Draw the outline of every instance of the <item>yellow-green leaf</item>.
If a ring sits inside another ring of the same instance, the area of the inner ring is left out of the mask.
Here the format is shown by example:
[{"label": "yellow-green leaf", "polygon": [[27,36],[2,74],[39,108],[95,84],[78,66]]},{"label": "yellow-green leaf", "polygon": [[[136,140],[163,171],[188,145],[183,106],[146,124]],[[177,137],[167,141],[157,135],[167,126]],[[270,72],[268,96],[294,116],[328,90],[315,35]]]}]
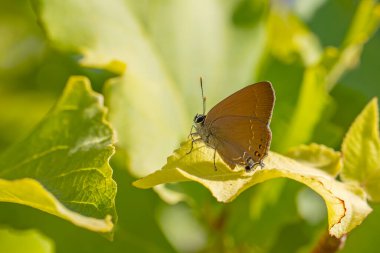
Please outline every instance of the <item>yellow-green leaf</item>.
[{"label": "yellow-green leaf", "polygon": [[202,144],[198,144],[194,143],[194,148],[189,155],[185,154],[190,150],[191,142],[185,143],[169,157],[166,165],[161,169],[135,182],[134,185],[140,188],[149,188],[159,184],[186,181],[195,181],[207,187],[218,201],[225,202],[231,201],[245,190],[254,185],[265,181],[274,178],[286,177],[301,182],[320,194],[325,201],[328,211],[329,230],[331,235],[339,237],[347,233],[362,222],[365,217],[371,212],[371,208],[368,206],[367,202],[353,192],[350,187],[336,180],[324,171],[302,164],[292,159],[271,152],[265,160],[265,167],[262,169],[257,168],[252,172],[247,173],[241,166],[233,171],[217,156],[216,161],[217,171],[214,170],[213,161],[214,150],[206,147]]},{"label": "yellow-green leaf", "polygon": [[56,105],[50,112],[26,138],[9,149],[0,157],[0,201],[16,203],[30,206],[57,216],[90,230],[100,232],[110,232],[113,228],[112,219],[116,220],[116,212],[114,204],[116,191],[116,184],[112,178],[112,170],[109,165],[109,160],[114,152],[113,141],[113,131],[105,119],[105,109],[102,103],[102,96],[92,91],[88,79],[81,77],[72,77]]},{"label": "yellow-green leaf", "polygon": [[377,99],[373,98],[355,120],[346,135],[342,144],[342,150],[344,157],[344,166],[341,176],[343,180],[356,182],[365,189],[370,199],[376,201],[380,201],[380,150],[379,123],[379,117]]},{"label": "yellow-green leaf", "polygon": [[290,149],[287,154],[290,157],[305,165],[323,170],[324,171],[335,177],[340,173],[342,166],[342,158],[341,153],[330,148],[326,146],[314,143],[308,145],[301,145],[297,147]]}]

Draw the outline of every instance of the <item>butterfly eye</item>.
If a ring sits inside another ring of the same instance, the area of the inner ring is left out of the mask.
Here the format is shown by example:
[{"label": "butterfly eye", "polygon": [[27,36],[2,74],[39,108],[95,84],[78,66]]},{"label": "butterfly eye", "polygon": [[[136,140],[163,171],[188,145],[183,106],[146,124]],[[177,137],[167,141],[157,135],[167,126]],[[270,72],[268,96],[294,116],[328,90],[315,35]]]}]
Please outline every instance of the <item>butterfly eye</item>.
[{"label": "butterfly eye", "polygon": [[194,119],[194,123],[200,123],[204,122],[205,118],[205,115],[199,114],[197,114]]}]

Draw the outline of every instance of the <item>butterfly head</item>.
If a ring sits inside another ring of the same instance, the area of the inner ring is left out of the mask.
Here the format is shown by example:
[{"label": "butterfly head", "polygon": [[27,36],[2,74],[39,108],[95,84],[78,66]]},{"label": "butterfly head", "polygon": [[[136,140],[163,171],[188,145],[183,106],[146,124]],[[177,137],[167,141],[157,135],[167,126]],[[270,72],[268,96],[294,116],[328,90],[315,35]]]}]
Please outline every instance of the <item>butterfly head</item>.
[{"label": "butterfly head", "polygon": [[196,114],[196,116],[194,118],[194,122],[195,124],[199,124],[203,125],[206,117],[206,115],[202,114]]}]

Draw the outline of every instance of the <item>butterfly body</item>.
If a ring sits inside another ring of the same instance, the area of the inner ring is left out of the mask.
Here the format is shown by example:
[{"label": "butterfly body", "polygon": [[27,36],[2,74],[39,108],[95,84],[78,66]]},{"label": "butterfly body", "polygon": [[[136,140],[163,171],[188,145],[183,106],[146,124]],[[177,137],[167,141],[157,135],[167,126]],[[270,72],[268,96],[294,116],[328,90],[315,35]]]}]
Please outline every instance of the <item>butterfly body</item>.
[{"label": "butterfly body", "polygon": [[214,149],[229,166],[233,170],[237,165],[244,166],[246,170],[251,170],[257,165],[264,166],[262,161],[267,154],[270,146],[271,138],[271,131],[269,126],[275,100],[274,91],[270,82],[262,82],[250,85],[236,92],[223,100],[211,109],[207,115],[203,114],[197,114],[194,119],[194,125],[196,132],[206,145]]},{"label": "butterfly body", "polygon": [[216,149],[217,144],[218,142],[214,135],[213,134],[212,130],[209,125],[205,125],[206,117],[208,116],[201,114],[197,114],[194,119],[195,126],[196,132],[201,138],[203,141],[205,143],[210,147],[214,149]]}]

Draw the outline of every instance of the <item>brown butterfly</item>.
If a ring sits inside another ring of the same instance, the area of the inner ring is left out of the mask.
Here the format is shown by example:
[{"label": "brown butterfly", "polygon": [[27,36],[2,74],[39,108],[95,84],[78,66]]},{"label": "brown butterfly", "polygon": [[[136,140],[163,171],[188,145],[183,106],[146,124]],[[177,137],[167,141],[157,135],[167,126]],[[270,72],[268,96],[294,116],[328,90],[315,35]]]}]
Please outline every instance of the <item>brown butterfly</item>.
[{"label": "brown butterfly", "polygon": [[[271,141],[271,131],[269,126],[273,110],[275,99],[275,95],[271,83],[266,81],[253,84],[246,87],[234,93],[220,102],[209,111],[207,115],[205,113],[205,98],[203,95],[202,78],[201,84],[203,103],[203,114],[197,114],[194,119],[194,124],[191,130],[196,129],[196,133],[190,132],[193,141],[202,140],[208,146],[214,149],[214,167],[216,170],[215,159],[216,151],[220,155],[224,162],[233,170],[237,164],[243,166],[248,172],[257,165],[264,167],[262,160],[268,153]],[[199,136],[198,140],[193,138],[194,135]]]}]

